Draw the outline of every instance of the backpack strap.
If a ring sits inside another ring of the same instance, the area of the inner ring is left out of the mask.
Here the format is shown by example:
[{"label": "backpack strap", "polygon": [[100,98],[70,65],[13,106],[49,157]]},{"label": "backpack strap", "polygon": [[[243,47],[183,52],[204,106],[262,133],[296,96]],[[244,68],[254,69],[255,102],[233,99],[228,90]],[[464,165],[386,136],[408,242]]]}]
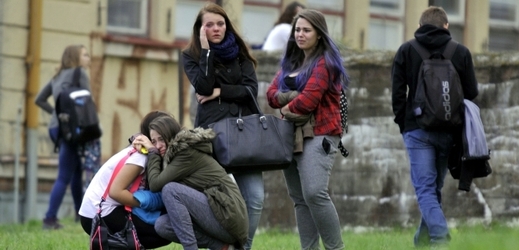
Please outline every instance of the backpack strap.
[{"label": "backpack strap", "polygon": [[412,45],[412,47],[418,52],[422,59],[423,60],[429,59],[431,55],[429,51],[422,46],[416,39],[413,39],[408,42]]},{"label": "backpack strap", "polygon": [[[418,52],[422,59],[423,60],[429,59],[431,55],[429,51],[419,43],[416,39],[413,39],[408,42],[412,45],[412,47]],[[445,49],[442,54],[442,56],[446,59],[451,59],[457,47],[458,43],[458,42],[452,39],[447,43],[447,45]]]},{"label": "backpack strap", "polygon": [[76,67],[74,71],[73,76],[72,86],[80,87],[80,83],[81,67],[79,66],[77,67]]},{"label": "backpack strap", "polygon": [[[112,174],[109,182],[102,197],[101,204],[100,202],[99,207],[101,207],[102,202],[105,201],[112,183],[116,176],[124,165],[126,161],[132,154],[136,152],[136,149],[131,149],[128,153],[127,155],[126,155],[119,161]],[[131,186],[129,190],[133,194],[138,188],[140,184],[143,175],[139,175],[134,181]],[[125,210],[129,212],[133,211],[132,210],[131,207],[127,206],[125,206]]]},{"label": "backpack strap", "polygon": [[451,59],[457,47],[458,43],[458,42],[452,39],[450,39],[443,53],[441,54],[443,55],[445,59]]}]

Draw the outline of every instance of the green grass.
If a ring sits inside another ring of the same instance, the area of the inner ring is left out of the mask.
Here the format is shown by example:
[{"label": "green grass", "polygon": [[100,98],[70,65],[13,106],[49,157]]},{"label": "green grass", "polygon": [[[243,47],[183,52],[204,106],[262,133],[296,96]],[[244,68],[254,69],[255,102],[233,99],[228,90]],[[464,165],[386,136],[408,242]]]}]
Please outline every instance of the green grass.
[{"label": "green grass", "polygon": [[[8,225],[0,225],[0,250],[27,249],[37,249],[41,250],[50,249],[88,249],[88,236],[83,231],[80,225],[71,219],[66,219],[61,222],[66,226],[63,230],[46,231],[42,230],[40,221],[32,221],[24,224]],[[519,249],[519,228],[506,226],[502,223],[493,223],[489,226],[477,225],[462,225],[451,229],[452,241],[447,249],[464,250],[514,250]],[[385,229],[387,230],[376,229],[361,233],[357,233],[352,230],[344,230],[343,237],[347,249],[376,250],[396,249],[400,250],[413,249],[412,240],[414,229],[406,228]],[[294,233],[287,233],[276,229],[260,232],[256,235],[253,247],[254,250],[273,249],[300,249],[298,235]],[[173,243],[165,247],[160,248],[160,250],[182,250],[180,245]]]}]

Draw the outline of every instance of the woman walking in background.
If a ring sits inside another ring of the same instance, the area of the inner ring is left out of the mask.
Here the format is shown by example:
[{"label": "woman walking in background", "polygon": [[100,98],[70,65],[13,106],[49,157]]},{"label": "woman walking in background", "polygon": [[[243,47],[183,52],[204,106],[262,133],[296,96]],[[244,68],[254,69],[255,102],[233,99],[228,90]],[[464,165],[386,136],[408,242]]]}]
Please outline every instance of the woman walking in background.
[{"label": "woman walking in background", "polygon": [[299,11],[305,9],[304,5],[296,1],[294,1],[287,6],[279,18],[274,25],[272,29],[269,33],[262,47],[262,50],[267,51],[280,51],[284,50],[289,38],[292,27],[292,21]]},{"label": "woman walking in background", "polygon": [[[338,48],[329,35],[325,19],[321,12],[313,10],[303,10],[296,16],[286,51],[281,63],[281,69],[275,77],[267,92],[268,103],[273,108],[280,109],[281,114],[310,115],[314,117],[312,134],[303,139],[302,152],[294,153],[294,162],[284,173],[289,195],[294,203],[297,224],[302,249],[319,249],[319,238],[322,239],[325,249],[343,249],[344,245],[341,236],[341,229],[337,212],[328,192],[329,180],[334,162],[342,132],[340,110],[340,99],[341,89],[346,87],[347,77]],[[298,95],[286,104],[281,104],[279,97],[290,91],[298,91]]]},{"label": "woman walking in background", "polygon": [[49,135],[56,146],[59,143],[58,175],[50,194],[49,206],[47,211],[43,220],[43,229],[59,229],[63,227],[59,222],[57,217],[58,211],[61,205],[68,185],[70,184],[76,215],[80,207],[83,194],[82,177],[82,166],[81,157],[78,150],[79,145],[62,141],[58,142],[59,125],[57,116],[55,112],[55,107],[51,106],[48,101],[49,97],[53,97],[55,103],[61,91],[69,87],[73,84],[73,76],[76,67],[82,67],[79,82],[80,87],[90,90],[90,83],[85,69],[90,66],[90,57],[86,48],[82,45],[70,45],[64,51],[62,56],[60,69],[54,77],[43,88],[37,96],[35,102],[38,106],[51,115],[51,119],[49,125]]},{"label": "woman walking in background", "polygon": [[[237,117],[240,109],[243,116],[251,114],[256,111],[249,108],[253,100],[246,88],[250,87],[256,98],[258,89],[258,85],[255,71],[256,61],[250,54],[244,41],[239,35],[222,7],[213,3],[208,3],[199,12],[194,23],[191,40],[187,47],[182,53],[184,70],[195,90],[198,104],[194,127],[208,128],[208,125],[228,117]],[[233,173],[242,195],[246,203],[249,221],[248,240],[245,245],[245,249],[251,248],[254,235],[259,223],[263,207],[264,195],[264,187],[262,171],[251,171],[247,172]]]}]

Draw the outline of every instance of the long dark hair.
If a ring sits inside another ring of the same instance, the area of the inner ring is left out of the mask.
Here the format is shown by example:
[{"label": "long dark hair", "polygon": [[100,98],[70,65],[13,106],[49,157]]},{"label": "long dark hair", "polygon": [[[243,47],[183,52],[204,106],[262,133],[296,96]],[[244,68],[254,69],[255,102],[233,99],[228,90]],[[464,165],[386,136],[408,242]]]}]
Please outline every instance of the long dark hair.
[{"label": "long dark hair", "polygon": [[156,118],[151,122],[149,126],[149,130],[155,130],[169,146],[169,142],[182,130],[182,126],[171,116],[167,115],[163,115]]},{"label": "long dark hair", "polygon": [[274,26],[280,24],[284,23],[291,24],[294,19],[295,15],[296,17],[297,12],[296,12],[298,7],[305,9],[305,6],[302,4],[296,1],[295,1],[287,5],[285,9],[278,19],[274,25]]},{"label": "long dark hair", "polygon": [[236,42],[239,47],[239,57],[242,59],[246,58],[250,60],[257,67],[257,62],[255,58],[253,58],[249,51],[247,46],[244,41],[241,37],[237,32],[225,11],[222,7],[214,3],[207,3],[199,12],[196,18],[195,22],[193,26],[192,35],[190,41],[184,50],[184,52],[188,53],[194,58],[199,58],[201,51],[200,35],[200,31],[202,24],[202,19],[204,14],[208,13],[212,13],[217,14],[223,17],[225,21],[226,27],[226,33],[230,32],[234,34]]},{"label": "long dark hair", "polygon": [[[284,78],[292,72],[297,70],[300,72],[295,79],[298,84],[298,91],[303,90],[314,68],[321,57],[324,57],[326,66],[330,78],[329,85],[337,90],[340,90],[339,86],[342,85],[345,89],[349,81],[345,68],[343,67],[341,55],[338,47],[329,35],[326,22],[322,13],[318,11],[309,9],[305,9],[298,13],[294,20],[289,40],[287,44],[287,48],[281,62],[281,66],[282,74],[278,74],[278,82],[281,90],[289,90],[284,82]],[[303,50],[298,47],[295,38],[295,24],[300,17],[308,21],[316,31],[320,39],[317,40],[317,44],[314,50],[306,58]]]}]

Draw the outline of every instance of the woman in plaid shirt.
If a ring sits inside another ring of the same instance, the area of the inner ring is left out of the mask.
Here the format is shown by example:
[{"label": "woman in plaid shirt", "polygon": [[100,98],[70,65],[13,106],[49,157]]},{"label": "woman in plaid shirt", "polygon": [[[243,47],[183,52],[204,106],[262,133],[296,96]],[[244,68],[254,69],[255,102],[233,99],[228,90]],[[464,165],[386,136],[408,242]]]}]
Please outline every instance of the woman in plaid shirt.
[{"label": "woman in plaid shirt", "polygon": [[[295,211],[302,249],[319,249],[320,236],[326,249],[343,249],[344,245],[341,236],[341,229],[336,209],[328,194],[329,179],[338,147],[342,132],[339,104],[341,89],[346,87],[348,77],[342,64],[341,56],[338,48],[329,35],[324,16],[320,12],[308,9],[300,12],[295,18],[285,54],[281,63],[281,69],[275,77],[267,92],[268,103],[273,108],[279,109],[284,118],[304,116],[308,117],[308,124],[302,125],[314,127],[309,132],[303,129],[302,152],[298,151],[294,153],[294,163],[284,173],[289,195],[295,204]],[[286,93],[295,91],[297,95],[291,97],[286,105]]]}]

